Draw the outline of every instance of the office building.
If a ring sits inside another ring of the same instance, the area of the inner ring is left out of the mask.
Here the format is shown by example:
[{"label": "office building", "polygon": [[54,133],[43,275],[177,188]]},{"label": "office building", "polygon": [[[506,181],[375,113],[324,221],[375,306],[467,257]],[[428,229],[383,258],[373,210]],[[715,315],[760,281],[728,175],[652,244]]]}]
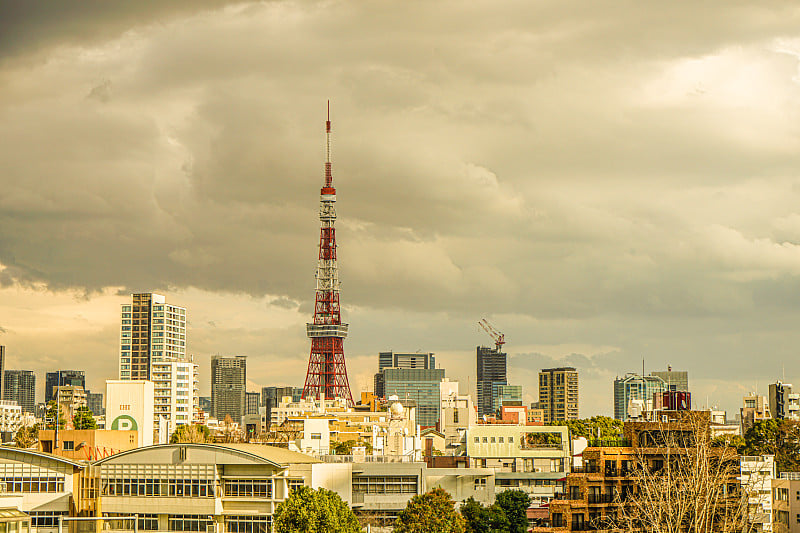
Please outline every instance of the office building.
[{"label": "office building", "polygon": [[498,414],[503,406],[522,406],[522,387],[517,385],[508,385],[498,384],[493,387],[493,411]]},{"label": "office building", "polygon": [[577,370],[573,367],[560,367],[541,370],[539,374],[539,403],[544,415],[544,423],[565,420],[577,420],[579,416],[579,383]]},{"label": "office building", "polygon": [[674,371],[671,366],[668,366],[666,371],[659,371],[651,372],[651,375],[661,378],[666,384],[666,391],[689,391],[689,380],[687,371]]},{"label": "office building", "polygon": [[132,302],[121,305],[120,356],[119,376],[121,380],[145,380],[152,379],[153,364],[163,362],[191,360],[186,355],[186,309],[166,303],[165,296],[153,293],[132,294]]},{"label": "office building", "polygon": [[478,416],[487,416],[495,414],[494,407],[494,394],[495,386],[500,385],[507,385],[507,355],[498,348],[493,348],[482,346],[478,346],[476,350],[477,358],[477,402]]},{"label": "office building", "polygon": [[422,352],[412,353],[399,353],[391,352],[380,352],[378,356],[379,367],[377,372],[374,377],[374,386],[373,391],[376,397],[381,398],[386,398],[384,379],[382,371],[387,368],[418,369],[435,369],[435,357],[433,353],[426,353]]},{"label": "office building", "polygon": [[772,416],[777,419],[785,419],[798,420],[800,417],[800,394],[796,393],[792,393],[792,385],[779,381],[769,385],[769,406]]},{"label": "office building", "polygon": [[105,416],[104,397],[103,393],[94,393],[86,390],[86,398],[87,406],[92,413],[94,417]]},{"label": "office building", "polygon": [[277,407],[284,397],[291,397],[293,402],[299,402],[302,396],[302,388],[289,386],[281,387],[269,386],[267,387],[262,387],[261,396],[261,406]]},{"label": "office building", "polygon": [[382,370],[386,398],[396,395],[401,400],[414,400],[417,406],[416,416],[417,424],[424,428],[436,426],[439,421],[441,408],[440,383],[444,377],[444,369],[412,369],[386,368]]},{"label": "office building", "polygon": [[379,353],[379,371],[385,368],[424,369],[431,369],[435,368],[435,357],[433,353],[399,353],[391,352],[383,352]]},{"label": "office building", "polygon": [[4,373],[3,400],[14,401],[21,407],[23,412],[30,413],[35,413],[35,403],[36,379],[34,372],[29,370],[6,370]]},{"label": "office building", "polygon": [[62,386],[78,386],[85,389],[85,372],[80,370],[61,370],[53,372],[47,372],[45,386],[45,404],[55,399],[55,388]]},{"label": "office building", "polygon": [[652,375],[645,376],[635,373],[627,373],[623,378],[616,377],[614,381],[614,417],[619,420],[628,421],[628,408],[631,400],[638,400],[644,403],[642,405],[645,411],[652,411],[654,406],[654,394],[661,394],[667,390],[667,384],[662,378]]},{"label": "office building", "polygon": [[215,418],[221,422],[228,416],[236,423],[241,424],[245,414],[246,372],[246,356],[217,356],[212,356],[211,366],[212,413]]},{"label": "office building", "polygon": [[246,400],[245,414],[258,414],[260,405],[260,393],[256,392],[246,392],[245,396]]}]

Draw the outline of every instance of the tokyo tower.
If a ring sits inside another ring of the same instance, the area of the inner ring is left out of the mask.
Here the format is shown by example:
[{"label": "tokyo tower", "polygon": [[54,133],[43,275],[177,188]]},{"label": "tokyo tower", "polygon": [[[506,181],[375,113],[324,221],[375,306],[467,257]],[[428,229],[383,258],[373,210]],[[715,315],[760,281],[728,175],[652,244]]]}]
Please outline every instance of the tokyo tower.
[{"label": "tokyo tower", "polygon": [[343,348],[343,341],[348,332],[348,324],[341,322],[335,231],[335,213],[336,191],[333,185],[331,157],[331,134],[330,105],[328,101],[328,113],[326,123],[326,145],[325,180],[320,195],[320,218],[321,226],[318,262],[316,274],[316,295],[313,322],[307,324],[307,335],[311,340],[311,348],[306,378],[302,394],[302,398],[322,398],[326,399],[345,398],[351,406],[353,402],[348,380]]}]

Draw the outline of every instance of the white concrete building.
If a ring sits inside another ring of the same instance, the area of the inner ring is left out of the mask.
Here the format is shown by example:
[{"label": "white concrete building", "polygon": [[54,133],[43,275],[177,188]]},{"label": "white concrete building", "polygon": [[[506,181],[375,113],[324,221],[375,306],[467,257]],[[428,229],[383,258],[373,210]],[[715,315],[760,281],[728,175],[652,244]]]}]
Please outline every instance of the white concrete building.
[{"label": "white concrete building", "polygon": [[459,395],[458,390],[458,382],[445,378],[440,384],[440,399],[441,403],[440,416],[440,429],[445,437],[445,448],[444,453],[448,455],[454,454],[464,441],[468,428],[477,423],[477,411],[470,395]]},{"label": "white concrete building", "polygon": [[154,402],[155,408],[154,423],[158,436],[158,442],[162,444],[167,443],[171,434],[176,430],[178,425],[187,425],[192,423],[199,403],[198,380],[198,365],[190,361],[170,361],[152,363],[152,380],[154,384]]},{"label": "white concrete building", "polygon": [[31,526],[39,533],[55,533],[58,529],[58,520],[61,516],[65,517],[75,510],[80,508],[80,474],[82,467],[79,463],[46,453],[9,447],[0,447],[0,484],[4,485],[6,495],[16,496],[17,508],[31,516]]},{"label": "white concrete building", "polygon": [[0,400],[0,433],[9,433],[13,436],[23,424],[22,409],[16,402],[8,400]]},{"label": "white concrete building", "polygon": [[569,432],[567,426],[529,426],[502,424],[478,424],[469,428],[467,436],[467,453],[472,467],[495,468],[496,490],[517,489],[527,492],[535,504],[544,504],[552,500],[556,493],[563,492],[564,482],[571,469],[572,457],[570,447]]},{"label": "white concrete building", "polygon": [[154,434],[154,393],[155,389],[152,381],[136,380],[138,381],[108,380],[106,384],[106,402],[105,429],[116,430],[134,430],[138,431],[139,446],[148,446],[153,444]]},{"label": "white concrete building", "polygon": [[749,521],[752,525],[754,533],[772,532],[774,525],[772,487],[776,472],[773,454],[760,456],[740,456],[741,473],[740,480],[744,491],[748,496],[748,513]]}]

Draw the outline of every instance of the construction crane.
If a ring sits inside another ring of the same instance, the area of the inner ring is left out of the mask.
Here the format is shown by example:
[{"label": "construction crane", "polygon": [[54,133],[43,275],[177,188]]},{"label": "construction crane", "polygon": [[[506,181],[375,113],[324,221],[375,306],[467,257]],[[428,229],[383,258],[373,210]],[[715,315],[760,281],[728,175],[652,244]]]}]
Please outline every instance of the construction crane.
[{"label": "construction crane", "polygon": [[504,334],[498,331],[484,318],[477,322],[481,328],[494,340],[496,347],[497,352],[500,352],[503,344],[505,345]]}]

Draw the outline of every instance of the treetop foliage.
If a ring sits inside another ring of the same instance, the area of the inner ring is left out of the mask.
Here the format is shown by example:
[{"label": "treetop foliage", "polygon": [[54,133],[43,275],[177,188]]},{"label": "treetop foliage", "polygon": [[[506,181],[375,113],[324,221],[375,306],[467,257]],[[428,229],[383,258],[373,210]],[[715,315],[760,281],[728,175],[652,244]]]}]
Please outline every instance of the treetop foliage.
[{"label": "treetop foliage", "polygon": [[78,409],[73,417],[73,428],[77,430],[87,430],[96,429],[97,425],[93,414],[89,408],[85,406],[83,406],[78,408]]},{"label": "treetop foliage", "polygon": [[280,533],[361,533],[361,527],[357,519],[348,505],[334,492],[321,488],[317,490],[304,486],[293,490],[288,499],[278,505],[275,515],[275,532]]},{"label": "treetop foliage", "polygon": [[465,529],[465,519],[455,511],[454,502],[444,489],[437,487],[424,494],[415,496],[408,503],[406,509],[402,511],[395,523],[394,533],[463,533]]},{"label": "treetop foliage", "polygon": [[561,421],[554,421],[546,424],[552,426],[568,426],[572,438],[583,437],[590,439],[598,438],[598,430],[600,439],[615,439],[620,437],[623,432],[623,425],[622,421],[612,418],[603,416],[595,416],[585,419]]},{"label": "treetop foliage", "polygon": [[178,426],[175,432],[170,436],[170,444],[183,443],[213,443],[214,439],[208,427],[200,424],[194,424],[190,425],[182,425]]}]

